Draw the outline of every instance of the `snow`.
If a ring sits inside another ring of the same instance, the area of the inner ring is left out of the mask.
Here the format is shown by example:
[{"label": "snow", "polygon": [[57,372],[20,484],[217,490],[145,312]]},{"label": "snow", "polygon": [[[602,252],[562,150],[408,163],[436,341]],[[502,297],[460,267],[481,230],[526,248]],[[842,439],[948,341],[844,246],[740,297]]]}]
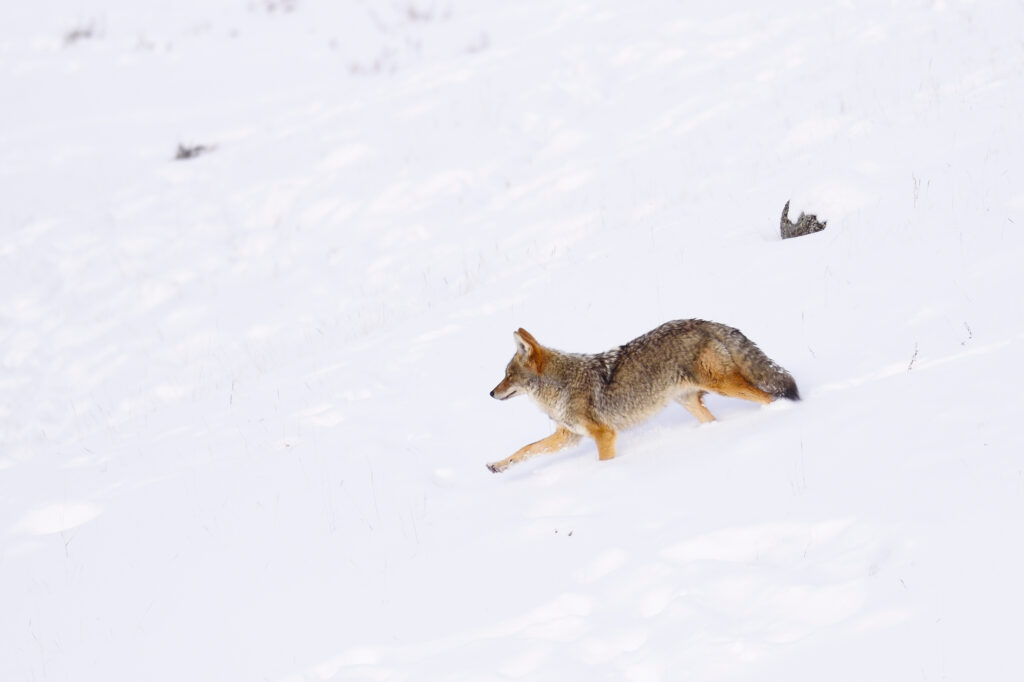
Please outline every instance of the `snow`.
[{"label": "snow", "polygon": [[[11,5],[0,23],[0,227],[0,679],[9,680],[821,680],[1021,680],[1024,630],[1024,453],[1016,361],[1024,345],[1022,289],[1024,8],[1011,2],[668,3],[412,2],[49,0]],[[702,426],[680,407],[620,436],[618,458],[599,463],[592,441],[491,475],[484,467],[553,428],[528,400],[491,401],[520,325],[553,348],[592,353],[616,346],[671,318],[703,317],[739,327],[796,377],[804,401],[766,406],[714,397],[707,404],[720,421]],[[828,222],[825,232],[781,242],[777,220],[785,201]],[[177,145],[214,147],[192,160],[174,161]]]}]

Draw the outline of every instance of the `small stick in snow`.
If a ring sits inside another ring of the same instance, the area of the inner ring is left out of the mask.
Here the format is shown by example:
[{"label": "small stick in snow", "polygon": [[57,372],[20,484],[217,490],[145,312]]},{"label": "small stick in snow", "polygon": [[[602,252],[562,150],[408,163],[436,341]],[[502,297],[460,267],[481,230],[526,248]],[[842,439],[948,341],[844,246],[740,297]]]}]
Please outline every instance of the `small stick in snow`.
[{"label": "small stick in snow", "polygon": [[194,158],[200,155],[214,150],[217,147],[203,145],[187,146],[179,143],[175,157],[175,160],[185,160]]},{"label": "small stick in snow", "polygon": [[907,370],[909,372],[911,371],[918,355],[918,345],[919,344],[915,343],[914,351]]},{"label": "small stick in snow", "polygon": [[973,333],[969,325],[966,321],[963,323],[968,334],[968,338],[960,344],[963,346],[966,345],[969,341],[973,339]]}]

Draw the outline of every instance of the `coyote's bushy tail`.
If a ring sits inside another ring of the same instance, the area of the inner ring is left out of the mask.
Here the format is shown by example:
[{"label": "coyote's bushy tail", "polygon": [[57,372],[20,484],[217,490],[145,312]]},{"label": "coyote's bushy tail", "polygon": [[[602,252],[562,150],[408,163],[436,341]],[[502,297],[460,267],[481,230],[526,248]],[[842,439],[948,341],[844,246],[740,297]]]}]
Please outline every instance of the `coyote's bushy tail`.
[{"label": "coyote's bushy tail", "polygon": [[732,329],[725,341],[731,355],[745,378],[761,390],[773,396],[795,400],[801,400],[795,379],[783,368],[768,357],[757,345],[736,329]]}]

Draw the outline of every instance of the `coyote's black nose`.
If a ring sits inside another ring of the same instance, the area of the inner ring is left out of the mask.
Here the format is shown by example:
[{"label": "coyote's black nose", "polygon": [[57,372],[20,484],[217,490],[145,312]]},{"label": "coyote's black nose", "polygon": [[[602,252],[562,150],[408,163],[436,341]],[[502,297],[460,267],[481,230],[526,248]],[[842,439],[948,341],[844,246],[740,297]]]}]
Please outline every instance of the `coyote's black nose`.
[{"label": "coyote's black nose", "polygon": [[493,398],[494,396],[494,390],[493,390],[488,394]]}]

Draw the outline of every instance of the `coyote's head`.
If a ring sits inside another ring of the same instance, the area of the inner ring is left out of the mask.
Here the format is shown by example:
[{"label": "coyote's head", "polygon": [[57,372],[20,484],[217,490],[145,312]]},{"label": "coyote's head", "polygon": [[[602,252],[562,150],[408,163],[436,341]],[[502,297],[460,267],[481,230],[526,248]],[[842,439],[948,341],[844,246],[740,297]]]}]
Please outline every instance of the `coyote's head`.
[{"label": "coyote's head", "polygon": [[531,388],[539,384],[540,375],[543,370],[547,352],[529,332],[521,328],[512,335],[518,350],[507,366],[504,378],[489,394],[497,400],[505,400],[520,394],[530,392]]}]

